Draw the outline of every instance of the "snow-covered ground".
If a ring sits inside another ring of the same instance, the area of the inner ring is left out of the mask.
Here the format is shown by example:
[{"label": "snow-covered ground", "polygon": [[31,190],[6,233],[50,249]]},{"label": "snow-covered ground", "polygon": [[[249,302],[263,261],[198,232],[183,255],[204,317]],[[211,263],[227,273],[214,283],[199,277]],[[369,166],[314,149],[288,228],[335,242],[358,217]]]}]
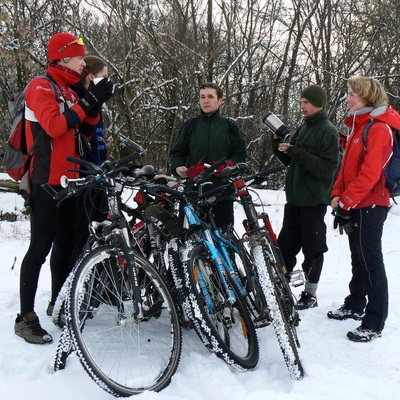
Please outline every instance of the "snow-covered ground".
[{"label": "snow-covered ground", "polygon": [[[300,355],[306,376],[300,381],[291,381],[271,326],[258,330],[260,345],[260,362],[253,371],[243,372],[233,371],[222,361],[207,351],[193,331],[184,331],[182,359],[170,385],[160,393],[146,392],[135,397],[139,399],[174,400],[267,400],[367,400],[390,400],[399,398],[400,388],[400,250],[399,241],[400,205],[391,208],[384,230],[383,247],[390,292],[390,306],[389,315],[382,337],[368,344],[350,342],[345,334],[359,325],[356,321],[350,320],[341,322],[329,320],[326,316],[327,311],[339,307],[347,294],[350,275],[350,258],[346,236],[340,236],[332,227],[332,217],[328,211],[327,217],[329,250],[326,254],[324,268],[318,291],[319,308],[302,311],[298,333],[301,344]],[[65,371],[53,372],[53,362],[60,332],[45,312],[50,295],[50,275],[48,262],[43,266],[36,301],[36,310],[43,326],[53,337],[53,344],[41,346],[29,344],[14,334],[14,321],[19,308],[19,275],[20,265],[29,243],[29,221],[22,220],[12,223],[0,221],[0,399],[61,400],[113,399],[89,378],[75,355],[69,356]],[[283,192],[262,190],[260,194],[275,228],[278,232],[281,224],[285,199]],[[0,213],[11,212],[21,209],[22,202],[18,195],[10,193],[0,193]],[[302,288],[293,288],[294,293],[298,296]],[[235,220],[240,223],[240,209]]]}]

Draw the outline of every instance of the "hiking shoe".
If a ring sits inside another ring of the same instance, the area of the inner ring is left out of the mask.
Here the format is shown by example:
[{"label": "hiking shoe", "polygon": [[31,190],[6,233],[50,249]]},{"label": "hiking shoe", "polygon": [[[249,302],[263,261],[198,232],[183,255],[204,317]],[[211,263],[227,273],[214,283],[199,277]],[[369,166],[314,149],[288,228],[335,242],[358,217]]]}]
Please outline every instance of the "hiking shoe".
[{"label": "hiking shoe", "polygon": [[50,301],[49,303],[46,311],[47,316],[50,316],[51,317],[53,313],[54,307],[54,303],[53,305]]},{"label": "hiking shoe", "polygon": [[316,307],[318,306],[317,298],[311,294],[303,290],[298,301],[297,302],[296,309],[299,310],[303,310]]},{"label": "hiking shoe", "polygon": [[340,320],[353,319],[357,321],[361,321],[363,316],[363,313],[350,308],[344,305],[342,305],[339,309],[332,311],[327,312],[327,317],[331,319]]},{"label": "hiking shoe", "polygon": [[372,340],[376,338],[381,337],[381,331],[377,331],[370,329],[366,328],[361,325],[356,329],[352,331],[349,331],[347,334],[348,339],[355,342],[369,342]]},{"label": "hiking shoe", "polygon": [[40,326],[39,319],[34,311],[31,311],[23,316],[22,320],[18,323],[19,313],[16,320],[14,328],[15,334],[25,339],[28,343],[37,344],[44,344],[52,342],[52,336]]}]

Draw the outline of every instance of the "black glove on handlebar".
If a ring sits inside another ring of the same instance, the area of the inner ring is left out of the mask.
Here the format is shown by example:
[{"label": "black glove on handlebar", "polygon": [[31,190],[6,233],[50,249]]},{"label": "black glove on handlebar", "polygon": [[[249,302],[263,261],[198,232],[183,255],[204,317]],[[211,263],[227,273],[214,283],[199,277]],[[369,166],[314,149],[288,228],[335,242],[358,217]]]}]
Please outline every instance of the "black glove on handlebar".
[{"label": "black glove on handlebar", "polygon": [[334,226],[335,230],[338,226],[339,228],[339,233],[342,235],[344,231],[347,235],[352,232],[354,231],[354,225],[351,219],[350,212],[341,208],[342,207],[338,207],[335,211]]},{"label": "black glove on handlebar", "polygon": [[96,85],[91,83],[84,96],[79,100],[78,104],[84,109],[85,113],[88,113],[92,109],[100,106],[111,98],[113,94],[113,82],[106,78],[102,80]]}]

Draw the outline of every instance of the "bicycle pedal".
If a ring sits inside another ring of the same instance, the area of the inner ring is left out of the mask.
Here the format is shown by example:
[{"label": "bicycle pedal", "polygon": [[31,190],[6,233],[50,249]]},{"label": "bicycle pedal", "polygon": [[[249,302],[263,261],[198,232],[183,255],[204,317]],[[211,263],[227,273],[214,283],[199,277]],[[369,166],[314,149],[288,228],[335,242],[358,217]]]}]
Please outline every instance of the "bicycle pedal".
[{"label": "bicycle pedal", "polygon": [[290,285],[293,287],[297,287],[301,286],[305,284],[305,279],[304,272],[301,270],[297,270],[290,273]]},{"label": "bicycle pedal", "polygon": [[270,325],[271,321],[271,319],[268,308],[264,312],[263,316],[259,316],[254,319],[254,325],[256,329],[265,327]]},{"label": "bicycle pedal", "polygon": [[256,329],[263,328],[270,325],[271,321],[269,320],[264,320],[266,319],[262,320],[254,321],[254,325]]}]

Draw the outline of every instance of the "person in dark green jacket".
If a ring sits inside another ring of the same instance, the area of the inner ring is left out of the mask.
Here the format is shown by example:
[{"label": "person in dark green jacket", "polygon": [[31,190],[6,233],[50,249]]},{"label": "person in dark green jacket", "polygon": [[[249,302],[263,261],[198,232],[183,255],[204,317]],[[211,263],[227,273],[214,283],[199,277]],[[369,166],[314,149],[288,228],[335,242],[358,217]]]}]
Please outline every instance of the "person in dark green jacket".
[{"label": "person in dark green jacket", "polygon": [[302,266],[306,279],[304,290],[301,294],[297,304],[298,309],[306,309],[318,306],[316,294],[323,265],[324,253],[328,250],[326,242],[326,226],[324,219],[330,199],[330,191],[337,171],[339,160],[339,137],[337,129],[329,120],[325,108],[328,99],[325,90],[317,85],[311,85],[303,90],[301,94],[300,105],[304,118],[304,122],[290,139],[290,143],[281,143],[278,136],[273,136],[273,147],[274,153],[288,168],[285,187],[287,203],[285,205],[282,228],[279,234],[278,241],[288,272],[288,279],[296,264],[296,257],[302,248],[304,259]]},{"label": "person in dark green jacket", "polygon": [[[228,161],[228,166],[240,162],[245,162],[247,156],[245,140],[240,129],[232,119],[224,117],[220,114],[220,107],[223,102],[223,90],[214,83],[206,83],[200,86],[200,115],[186,121],[182,126],[173,145],[169,155],[169,160],[172,173],[182,178],[193,178],[205,169],[204,164],[211,164],[225,157]],[[234,223],[234,214],[233,209],[234,195],[219,197],[218,202],[212,207],[218,227],[227,228]],[[203,190],[210,190],[221,183],[217,176],[213,176],[210,180],[213,184],[205,186]]]}]

